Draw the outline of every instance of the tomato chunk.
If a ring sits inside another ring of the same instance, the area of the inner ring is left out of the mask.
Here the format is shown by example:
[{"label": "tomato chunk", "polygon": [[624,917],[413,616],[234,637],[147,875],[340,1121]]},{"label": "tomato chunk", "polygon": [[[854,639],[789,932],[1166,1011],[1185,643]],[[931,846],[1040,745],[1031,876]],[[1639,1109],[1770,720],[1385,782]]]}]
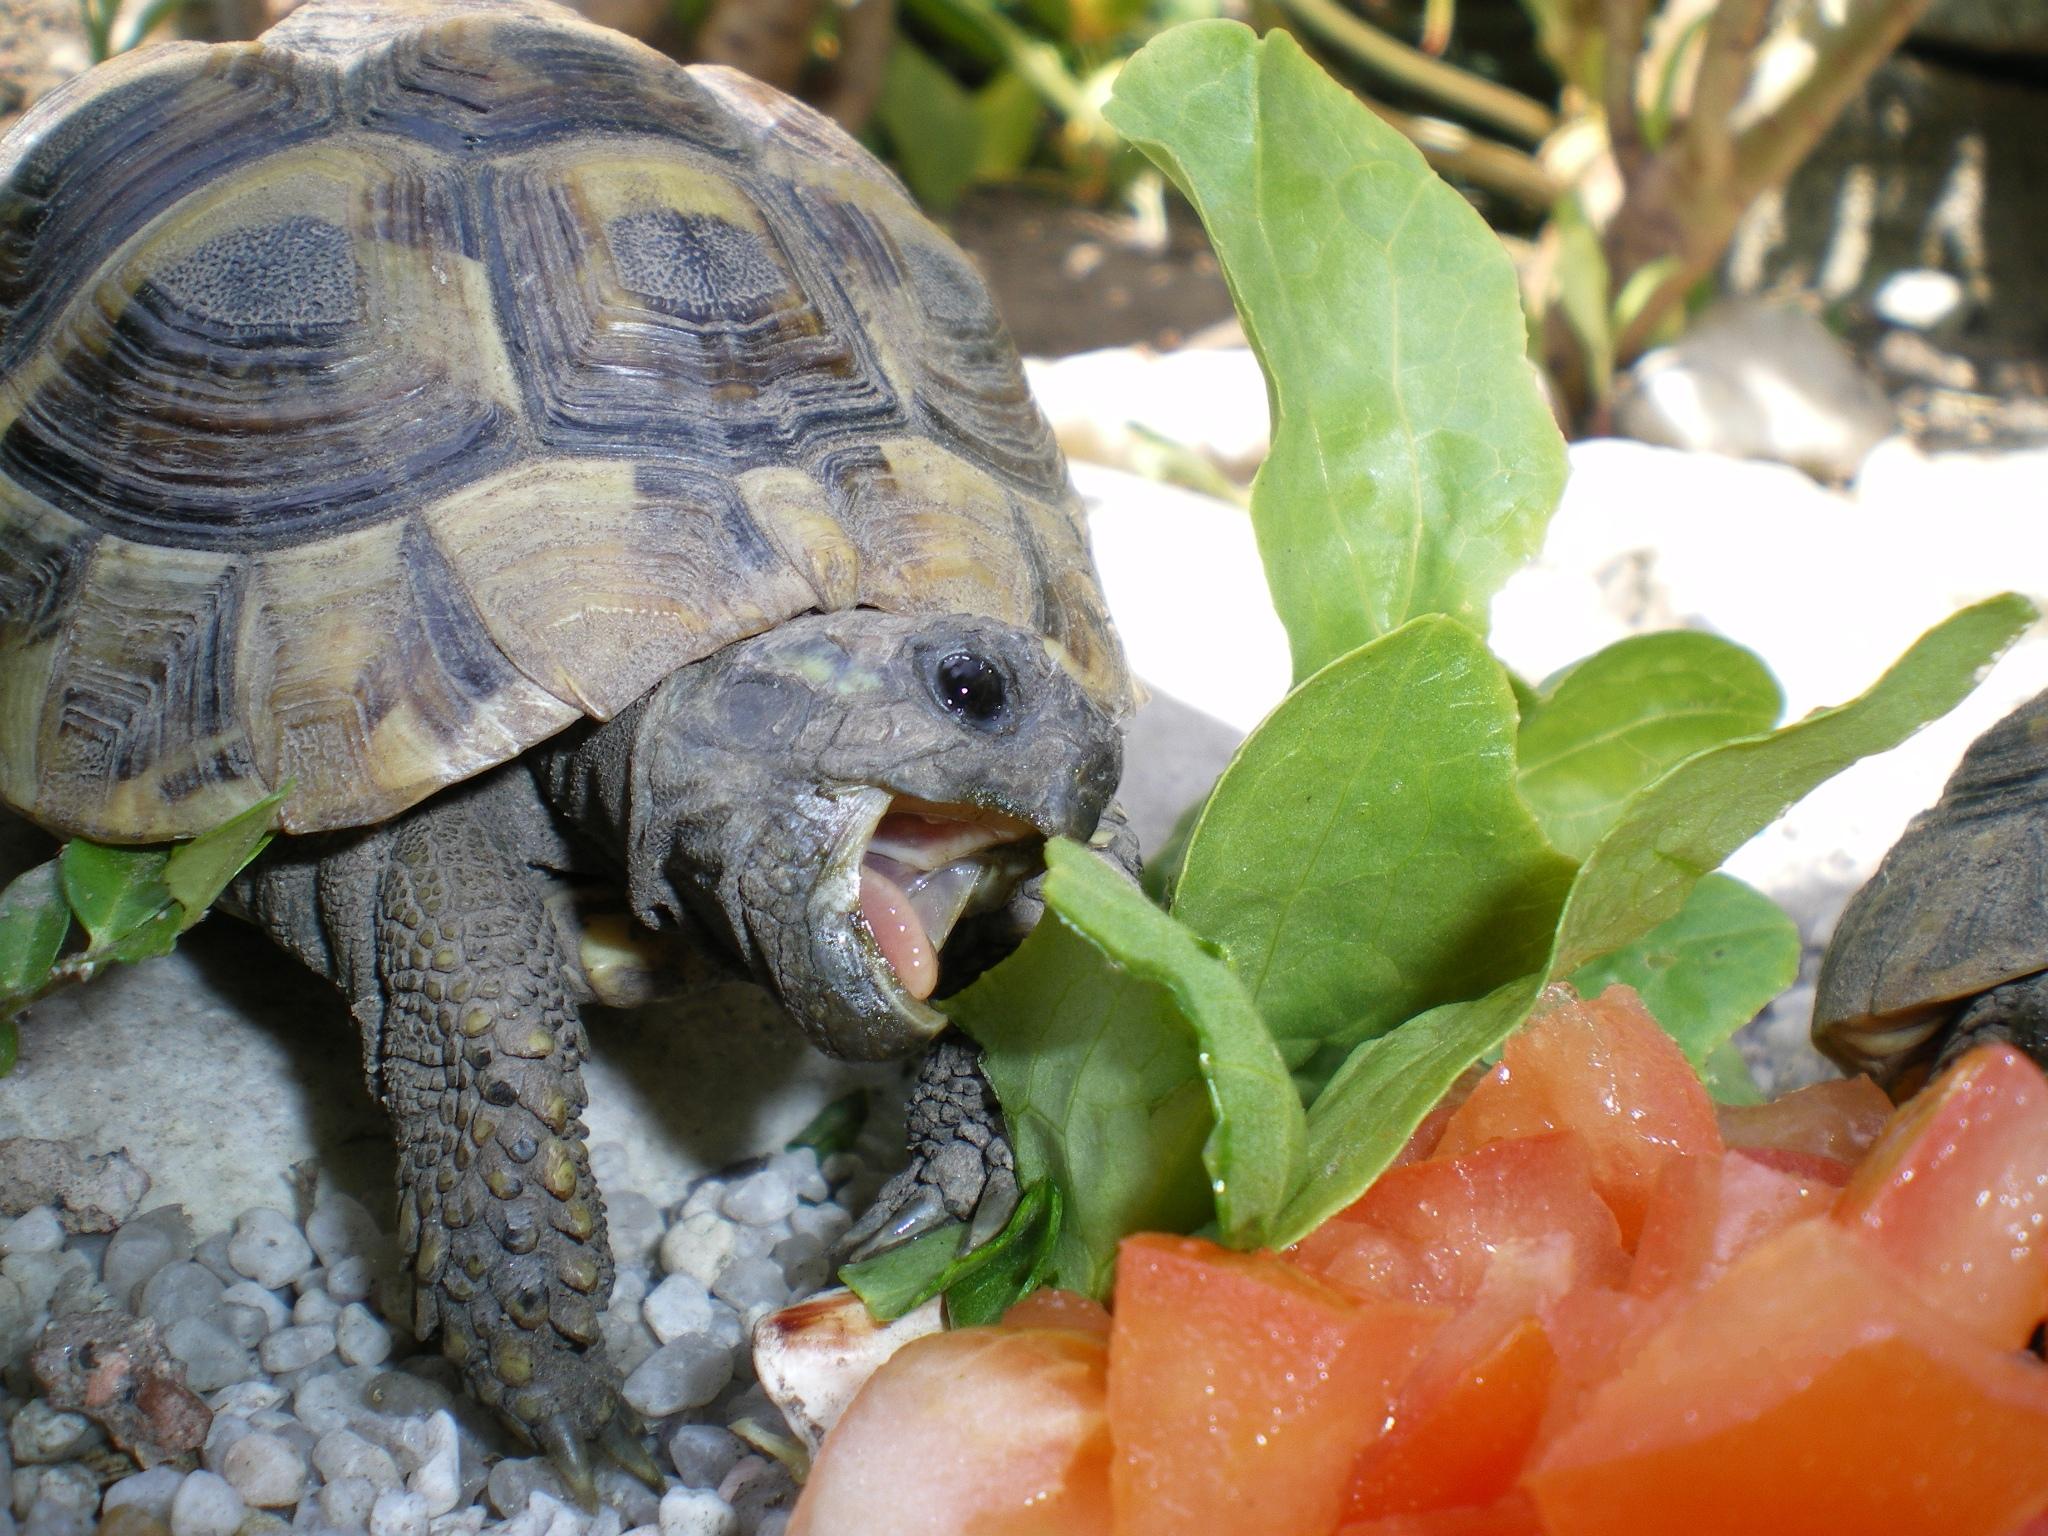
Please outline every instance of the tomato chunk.
[{"label": "tomato chunk", "polygon": [[1451,1117],[1435,1155],[1458,1156],[1496,1139],[1569,1128],[1584,1136],[1591,1154],[1594,1186],[1616,1214],[1625,1248],[1633,1250],[1658,1172],[1671,1156],[1719,1154],[1722,1143],[1711,1101],[1680,1049],[1649,1015],[1632,989],[1616,985],[1591,1002],[1572,999],[1568,992],[1506,1042],[1501,1062]]},{"label": "tomato chunk", "polygon": [[2023,1345],[2048,1312],[2048,1081],[2027,1057],[2006,1045],[1986,1045],[1971,1052],[1900,1111],[1844,1191],[1835,1213],[1868,1240],[1930,1305],[1975,1329],[1989,1343],[2009,1348]]},{"label": "tomato chunk", "polygon": [[1806,1220],[1763,1243],[1649,1337],[1542,1456],[1526,1480],[1550,1536],[1717,1536],[1736,1531],[1770,1531],[1776,1536],[1827,1536],[1846,1531],[1884,1531],[1889,1536],[1998,1536],[2048,1504],[2048,1371],[2033,1359],[1991,1349],[1920,1302],[1882,1267],[1870,1264],[1855,1236],[1834,1222]]},{"label": "tomato chunk", "polygon": [[790,1523],[787,1536],[961,1536],[1110,1536],[1110,1440],[1105,1398],[1107,1340],[1099,1333],[1066,1328],[968,1328],[922,1337],[900,1348],[865,1384],[824,1442]]},{"label": "tomato chunk", "polygon": [[1481,1508],[1458,1508],[1396,1515],[1345,1524],[1336,1536],[1546,1536],[1535,1508],[1526,1495],[1517,1492],[1494,1504]]},{"label": "tomato chunk", "polygon": [[1498,1250],[1510,1243],[1561,1236],[1568,1241],[1574,1275],[1581,1284],[1620,1285],[1629,1268],[1614,1215],[1595,1190],[1590,1150],[1576,1132],[1559,1131],[1492,1141],[1464,1155],[1436,1157],[1386,1171],[1363,1196],[1332,1221],[1303,1261],[1346,1284],[1361,1266],[1341,1247],[1345,1234],[1352,1234],[1367,1255],[1366,1268],[1389,1264],[1385,1239],[1393,1239],[1394,1251],[1415,1255],[1414,1300],[1461,1303],[1476,1294]]},{"label": "tomato chunk", "polygon": [[1029,1293],[1009,1307],[1002,1316],[1000,1325],[1007,1328],[1030,1328],[1037,1327],[1068,1328],[1107,1335],[1111,1326],[1108,1310],[1093,1298],[1071,1291],[1050,1287],[1043,1287]]},{"label": "tomato chunk", "polygon": [[1441,1319],[1434,1309],[1357,1299],[1271,1254],[1230,1252],[1202,1240],[1144,1235],[1125,1240],[1119,1252],[1111,1337],[1109,1415],[1116,1451],[1111,1477],[1116,1536],[1327,1536],[1338,1521],[1353,1460],[1382,1429],[1398,1388]]},{"label": "tomato chunk", "polygon": [[1835,1185],[1767,1166],[1743,1150],[1712,1158],[1679,1157],[1667,1163],[1652,1195],[1628,1285],[1636,1295],[1655,1296],[1669,1290],[1694,1290],[1708,1285],[1748,1249],[1796,1221],[1825,1215],[1834,1199]]},{"label": "tomato chunk", "polygon": [[1868,1151],[1894,1111],[1891,1101],[1870,1077],[1860,1075],[1808,1085],[1760,1105],[1716,1106],[1722,1138],[1730,1146],[1815,1154],[1853,1165]]}]

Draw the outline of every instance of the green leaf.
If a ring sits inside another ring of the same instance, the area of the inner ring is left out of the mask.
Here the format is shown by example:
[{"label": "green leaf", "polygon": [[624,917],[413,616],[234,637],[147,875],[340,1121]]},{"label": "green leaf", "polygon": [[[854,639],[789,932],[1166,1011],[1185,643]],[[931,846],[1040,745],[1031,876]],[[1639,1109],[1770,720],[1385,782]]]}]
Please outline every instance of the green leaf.
[{"label": "green leaf", "polygon": [[826,1105],[786,1145],[786,1149],[810,1148],[822,1159],[834,1153],[850,1149],[856,1142],[867,1121],[869,1109],[866,1091],[857,1089]]},{"label": "green leaf", "polygon": [[0,1078],[11,1074],[18,1062],[19,1048],[18,1028],[12,1014],[0,1012]]},{"label": "green leaf", "polygon": [[63,847],[58,860],[67,902],[87,931],[93,950],[106,950],[162,912],[174,901],[163,877],[169,856],[164,849],[112,847],[74,838]]},{"label": "green leaf", "polygon": [[873,1258],[843,1267],[841,1277],[879,1321],[892,1321],[941,1293],[946,1294],[949,1320],[956,1327],[996,1322],[1010,1305],[1038,1283],[1046,1267],[1059,1223],[1060,1201],[1052,1186],[1040,1183],[1025,1191],[1005,1227],[981,1247],[963,1251],[969,1228],[965,1222],[950,1222]]},{"label": "green leaf", "polygon": [[841,1268],[840,1279],[860,1297],[873,1317],[885,1322],[897,1319],[940,1292],[949,1268],[957,1261],[968,1230],[967,1223],[955,1220],[870,1258]]},{"label": "green leaf", "polygon": [[1546,843],[1515,786],[1516,705],[1505,671],[1477,637],[1454,620],[1425,617],[1344,657],[1299,686],[1241,747],[1213,791],[1189,841],[1175,895],[1174,915],[1222,948],[1294,1067],[1324,1045],[1345,1050],[1437,1005],[1478,995],[1543,966],[1573,866]]},{"label": "green leaf", "polygon": [[1567,900],[1550,974],[1567,975],[1676,915],[1696,882],[1815,787],[1861,758],[1889,749],[1960,702],[1994,661],[2038,615],[2031,602],[2008,593],[1963,610],[1922,636],[1867,692],[1842,706],[1820,710],[1776,732],[1723,744],[1682,762],[1631,800],[1620,819],[1588,856]]},{"label": "green leaf", "polygon": [[948,1012],[984,1047],[983,1070],[1002,1104],[1022,1186],[1050,1179],[1063,1193],[1063,1214],[1050,1268],[1053,1283],[1092,1295],[1107,1295],[1117,1240],[1135,1230],[1189,1231],[1209,1220],[1215,1207],[1201,1159],[1213,1119],[1193,1033],[1168,990],[1125,970],[1051,910],[1015,954],[944,1004]]},{"label": "green leaf", "polygon": [[1135,978],[1166,989],[1199,1046],[1199,1064],[1216,1119],[1203,1151],[1224,1241],[1238,1247],[1258,1246],[1300,1172],[1304,1132],[1302,1107],[1278,1048],[1237,977],[1188,930],[1151,904],[1137,887],[1080,845],[1058,838],[1047,845],[1046,905]]},{"label": "green leaf", "polygon": [[11,1000],[25,1000],[42,988],[69,932],[72,914],[65,900],[58,864],[54,859],[20,874],[0,894],[0,1013],[5,1013]]},{"label": "green leaf", "polygon": [[1614,337],[1610,321],[1610,272],[1599,234],[1585,215],[1576,195],[1567,194],[1553,207],[1552,224],[1557,240],[1556,271],[1558,306],[1577,341],[1593,399],[1604,401],[1610,393],[1615,356]]},{"label": "green leaf", "polygon": [[1710,1052],[1701,1070],[1702,1079],[1715,1103],[1732,1105],[1752,1105],[1764,1102],[1764,1096],[1758,1088],[1745,1058],[1732,1041],[1725,1041]]},{"label": "green leaf", "polygon": [[171,850],[161,876],[173,899],[183,908],[182,928],[195,924],[231,881],[268,845],[276,824],[278,812],[292,787],[289,783],[209,831]]},{"label": "green leaf", "polygon": [[1563,445],[1526,355],[1526,330],[1512,266],[1490,229],[1405,140],[1314,65],[1284,31],[1259,38],[1236,22],[1201,22],[1152,40],[1123,67],[1105,116],[1174,180],[1200,213],[1268,382],[1275,428],[1271,452],[1254,485],[1253,518],[1275,605],[1289,633],[1297,680],[1419,614],[1446,613],[1483,632],[1492,593],[1538,545],[1565,478]]},{"label": "green leaf", "polygon": [[1024,168],[1036,143],[1046,114],[1039,96],[1030,83],[1013,71],[1004,69],[972,96],[973,109],[978,123],[979,141],[972,181],[981,182],[1008,180]]},{"label": "green leaf", "polygon": [[942,66],[900,34],[888,57],[873,118],[888,134],[896,165],[923,206],[938,211],[948,210],[974,179],[981,150],[982,125],[973,98]]},{"label": "green leaf", "polygon": [[1629,944],[1576,970],[1569,980],[1580,996],[1593,997],[1616,982],[1634,987],[1657,1022],[1676,1039],[1696,1068],[1703,1071],[1719,1047],[1797,978],[1802,945],[1796,924],[1768,897],[1729,875],[1709,874],[1695,886],[1680,913]]},{"label": "green leaf", "polygon": [[1730,740],[1769,731],[1783,709],[1782,691],[1766,665],[1749,650],[1712,634],[1681,630],[1631,637],[1608,647],[1547,682],[1535,706],[1524,709],[1518,749],[1520,789],[1555,847],[1581,860],[1614,823],[1629,797],[1686,757]]}]

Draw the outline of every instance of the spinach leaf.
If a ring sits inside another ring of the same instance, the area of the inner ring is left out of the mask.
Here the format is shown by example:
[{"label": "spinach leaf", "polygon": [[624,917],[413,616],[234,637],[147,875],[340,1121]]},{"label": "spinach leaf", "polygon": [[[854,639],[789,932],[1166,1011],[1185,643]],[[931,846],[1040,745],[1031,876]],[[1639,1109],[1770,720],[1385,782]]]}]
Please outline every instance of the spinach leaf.
[{"label": "spinach leaf", "polygon": [[1155,37],[1123,67],[1104,116],[1163,169],[1200,213],[1267,379],[1275,428],[1271,451],[1254,484],[1252,514],[1275,606],[1290,636],[1297,681],[1420,613],[1445,613],[1483,632],[1493,591],[1538,546],[1566,474],[1562,442],[1526,356],[1526,329],[1510,260],[1472,207],[1429,169],[1416,149],[1316,66],[1284,31],[1260,37],[1235,22],[1197,22]]}]

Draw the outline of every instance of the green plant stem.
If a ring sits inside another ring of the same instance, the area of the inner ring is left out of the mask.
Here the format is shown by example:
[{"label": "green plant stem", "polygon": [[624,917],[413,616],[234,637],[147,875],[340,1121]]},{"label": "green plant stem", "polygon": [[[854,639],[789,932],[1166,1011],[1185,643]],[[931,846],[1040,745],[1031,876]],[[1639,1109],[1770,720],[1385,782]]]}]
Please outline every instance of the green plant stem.
[{"label": "green plant stem", "polygon": [[1436,99],[1447,107],[1474,117],[1527,142],[1541,142],[1556,126],[1556,114],[1537,100],[1443,62],[1405,44],[1356,17],[1335,0],[1280,0],[1283,9],[1325,42],[1377,74]]},{"label": "green plant stem", "polygon": [[1069,120],[1095,121],[1100,118],[1079,81],[1069,72],[1054,45],[1031,36],[984,0],[903,0],[906,13],[926,17],[941,28],[965,27],[978,34],[1006,65],[1027,82],[1051,108]]},{"label": "green plant stem", "polygon": [[1609,140],[1618,153],[1641,142],[1641,119],[1637,102],[1637,63],[1643,43],[1648,0],[1602,0],[1603,30],[1606,42],[1602,85]]},{"label": "green plant stem", "polygon": [[1709,20],[1706,40],[1695,78],[1686,120],[1686,136],[1697,174],[1705,184],[1716,184],[1726,179],[1733,167],[1734,117],[1749,82],[1754,55],[1772,0],[1719,0]]}]

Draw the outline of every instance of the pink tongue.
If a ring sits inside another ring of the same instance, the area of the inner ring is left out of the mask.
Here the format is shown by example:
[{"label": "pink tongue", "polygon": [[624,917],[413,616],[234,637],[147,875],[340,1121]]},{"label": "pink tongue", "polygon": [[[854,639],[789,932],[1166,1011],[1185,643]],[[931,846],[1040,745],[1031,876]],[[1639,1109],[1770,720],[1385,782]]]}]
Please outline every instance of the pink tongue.
[{"label": "pink tongue", "polygon": [[860,873],[860,911],[865,922],[904,989],[920,1002],[929,997],[937,984],[938,964],[923,924],[903,889],[884,873],[863,862]]}]

